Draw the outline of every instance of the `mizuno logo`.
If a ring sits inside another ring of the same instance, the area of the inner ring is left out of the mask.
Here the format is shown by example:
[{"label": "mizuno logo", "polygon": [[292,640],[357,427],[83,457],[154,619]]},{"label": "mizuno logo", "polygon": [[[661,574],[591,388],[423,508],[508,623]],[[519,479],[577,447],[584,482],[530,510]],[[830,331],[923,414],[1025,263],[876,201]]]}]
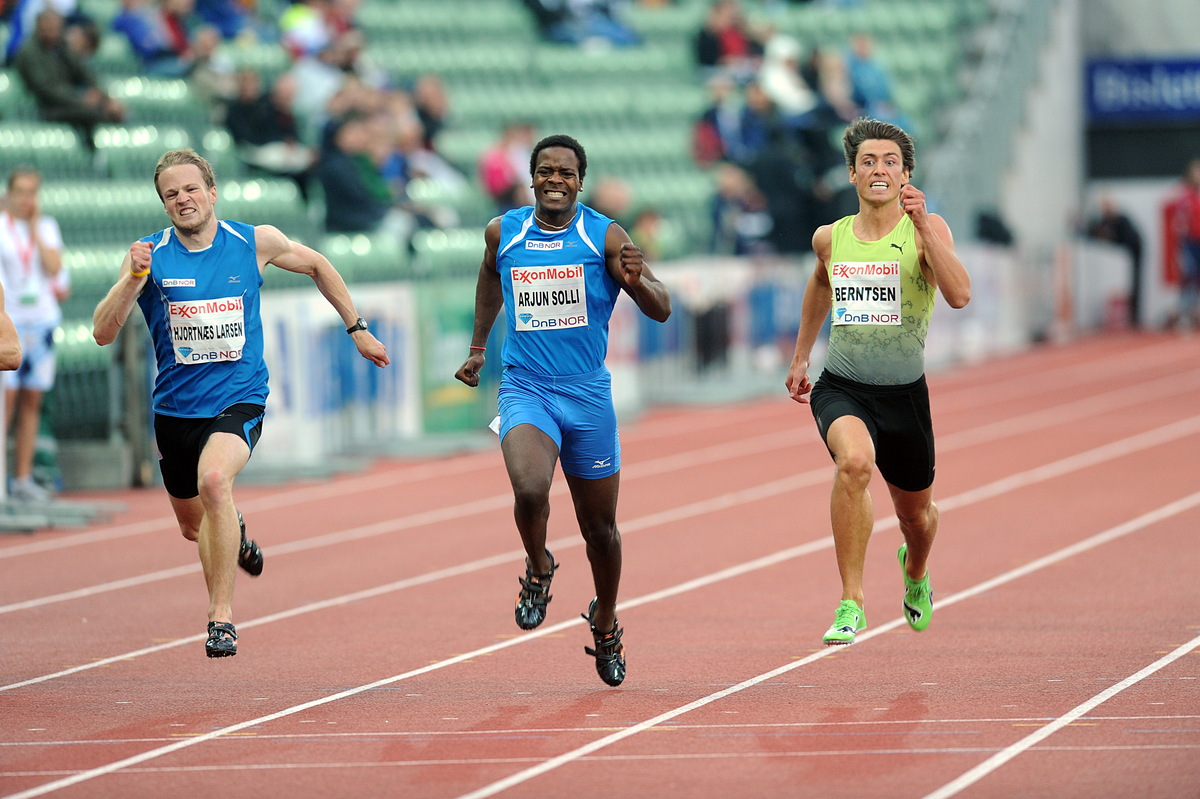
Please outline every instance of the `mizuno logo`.
[{"label": "mizuno logo", "polygon": [[611,458],[604,458],[606,459],[598,460],[594,461],[593,469],[608,468],[611,464]]},{"label": "mizuno logo", "polygon": [[890,246],[899,250],[900,250],[901,254],[903,254],[903,245],[900,245],[895,243],[891,243]]},{"label": "mizuno logo", "polygon": [[235,275],[229,277],[229,283],[240,283],[240,276]]}]

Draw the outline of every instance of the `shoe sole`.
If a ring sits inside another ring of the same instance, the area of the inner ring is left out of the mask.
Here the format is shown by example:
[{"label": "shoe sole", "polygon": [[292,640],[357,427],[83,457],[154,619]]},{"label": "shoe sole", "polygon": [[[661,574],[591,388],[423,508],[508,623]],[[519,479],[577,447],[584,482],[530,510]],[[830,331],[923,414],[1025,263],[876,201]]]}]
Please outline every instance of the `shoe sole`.
[{"label": "shoe sole", "polygon": [[232,651],[214,651],[206,649],[206,654],[208,658],[218,658],[231,657],[237,654],[236,650]]}]

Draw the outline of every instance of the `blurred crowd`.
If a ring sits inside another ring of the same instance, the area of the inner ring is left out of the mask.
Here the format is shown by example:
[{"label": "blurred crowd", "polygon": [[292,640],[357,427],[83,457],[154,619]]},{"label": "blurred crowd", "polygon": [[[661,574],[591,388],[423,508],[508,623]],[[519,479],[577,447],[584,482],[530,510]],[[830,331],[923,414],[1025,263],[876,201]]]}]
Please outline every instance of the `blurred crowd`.
[{"label": "blurred crowd", "polygon": [[794,253],[808,251],[815,229],[857,209],[857,201],[847,178],[840,140],[845,125],[860,115],[878,118],[912,129],[908,120],[894,108],[890,77],[873,55],[873,42],[867,34],[853,34],[847,50],[807,48],[796,38],[776,32],[769,24],[749,24],[739,0],[716,0],[695,39],[696,62],[711,94],[711,105],[693,126],[693,156],[699,165],[717,168],[717,192],[713,208],[713,251],[731,254],[763,252]]},{"label": "blurred crowd", "polygon": [[[281,0],[124,0],[109,30],[100,30],[72,0],[0,0],[0,16],[10,27],[7,60],[37,101],[42,119],[74,125],[91,148],[95,126],[127,120],[126,106],[106,93],[90,66],[103,36],[123,36],[147,76],[187,79],[194,95],[209,108],[212,122],[227,128],[249,170],[295,179],[305,199],[321,198],[328,232],[386,233],[407,237],[420,227],[453,227],[460,223],[451,198],[477,185],[493,200],[497,213],[530,202],[527,158],[538,133],[528,120],[511,119],[468,175],[453,165],[436,149],[437,133],[453,121],[452,109],[442,79],[431,73],[400,85],[373,64],[366,53],[368,34],[355,22],[360,0],[299,0],[285,7],[271,4]],[[806,251],[815,228],[854,208],[838,141],[844,124],[862,113],[906,125],[893,106],[889,77],[873,57],[871,39],[857,34],[846,51],[809,48],[764,24],[749,24],[739,0],[715,0],[693,42],[699,78],[711,92],[711,105],[693,126],[693,156],[699,165],[714,172],[718,189],[712,205],[711,251],[732,254]],[[625,17],[629,0],[522,0],[547,41],[584,47],[629,47],[642,41]],[[631,200],[628,187],[612,180],[589,187],[584,201],[603,206],[651,253],[664,250],[662,215]],[[274,44],[288,53],[289,67],[278,75],[236,68],[222,44]],[[672,0],[639,0],[644,7],[668,6]]]}]

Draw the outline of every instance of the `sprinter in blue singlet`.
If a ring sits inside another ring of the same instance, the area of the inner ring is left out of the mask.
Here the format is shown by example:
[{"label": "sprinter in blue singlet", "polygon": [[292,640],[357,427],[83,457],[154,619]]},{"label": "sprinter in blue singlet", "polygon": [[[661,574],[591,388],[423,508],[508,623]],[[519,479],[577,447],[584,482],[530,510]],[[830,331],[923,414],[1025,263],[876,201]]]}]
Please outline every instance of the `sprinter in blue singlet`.
[{"label": "sprinter in blue singlet", "polygon": [[141,307],[154,342],[158,371],[152,399],[162,475],[183,537],[197,543],[210,598],[206,656],[225,657],[237,654],[237,635],[232,620],[232,598],[237,565],[256,577],[263,569],[263,556],[256,542],[246,540],[245,528],[232,500],[233,481],[246,464],[260,435],[268,389],[259,306],[262,269],[268,264],[308,275],[346,323],[359,352],[382,368],[389,362],[384,346],[367,331],[339,274],[321,254],[289,239],[275,228],[217,220],[214,209],[218,194],[211,165],[189,148],[165,153],[156,165],[155,185],[172,226],[132,244],[117,282],[94,312],[94,337],[101,346],[114,340],[136,303]]},{"label": "sprinter in blue singlet", "polygon": [[621,540],[615,522],[620,470],[620,448],[606,358],[609,316],[623,289],[649,318],[663,323],[671,313],[670,295],[644,262],[643,255],[620,225],[576,201],[588,166],[585,151],[574,138],[556,134],[540,141],[532,152],[530,168],[536,205],[512,210],[490,222],[485,232],[486,247],[477,285],[474,330],[470,353],[455,377],[470,386],[477,386],[489,334],[501,307],[506,309],[507,334],[502,354],[504,367],[499,394],[500,430],[503,454],[515,495],[515,520],[528,556],[514,613],[519,627],[532,630],[545,620],[551,580],[558,565],[545,547],[550,489],[556,460],[561,460],[590,562],[597,595],[586,613],[596,648],[585,647],[604,683],[620,685],[627,670],[615,609],[621,569]]}]

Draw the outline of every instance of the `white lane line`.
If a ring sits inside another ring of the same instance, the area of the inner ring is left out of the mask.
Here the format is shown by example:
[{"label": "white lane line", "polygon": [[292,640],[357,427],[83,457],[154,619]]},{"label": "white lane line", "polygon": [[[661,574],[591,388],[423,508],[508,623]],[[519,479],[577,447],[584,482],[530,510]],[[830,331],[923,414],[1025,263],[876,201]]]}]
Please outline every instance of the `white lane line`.
[{"label": "white lane line", "polygon": [[[462,518],[510,507],[513,501],[511,492],[469,502],[462,503],[264,548],[264,555],[276,556],[319,548]],[[633,464],[624,470],[629,478],[639,478],[706,465],[734,458],[743,457],[817,440],[816,432],[792,430],[702,448]],[[9,613],[87,597],[200,572],[202,568],[198,562],[0,606],[0,614]],[[560,482],[552,488],[552,497],[567,493],[565,483]],[[820,474],[827,475],[827,469]]]},{"label": "white lane line", "polygon": [[[479,737],[510,737],[516,735],[535,735],[610,732],[617,728],[606,726],[448,730],[401,730],[379,729],[372,731],[301,733],[256,733],[251,736],[228,737],[217,740],[241,743],[249,738],[258,741],[286,740],[393,739],[436,737],[474,738]],[[1008,725],[1016,723],[1050,723],[1054,717],[1040,716],[1036,717],[990,717],[883,719],[855,721],[769,722],[734,724],[672,724],[669,730],[719,731],[790,730],[794,729],[866,727],[999,724]],[[93,739],[0,741],[0,748],[24,748],[91,745],[100,746],[173,742],[187,732],[168,736],[122,739]],[[1200,715],[1186,714],[1165,715],[1109,716],[1086,715],[1082,720],[1090,722],[1145,721],[1176,721],[1200,719]],[[1200,732],[1200,729],[1190,729],[1185,732]],[[62,773],[77,773],[77,768]]]},{"label": "white lane line", "polygon": [[[328,769],[399,768],[442,766],[516,765],[539,762],[538,757],[515,757],[511,758],[459,758],[387,761],[316,762],[243,764],[237,765],[221,764],[189,766],[130,768],[122,770],[122,774],[163,774]],[[915,747],[906,748],[765,752],[724,752],[702,753],[599,755],[580,758],[579,762],[668,761],[725,760],[740,759],[915,755],[984,754],[995,752],[997,747]],[[1182,744],[1042,746],[1037,751],[1067,752],[1150,751],[1184,751],[1200,749],[1199,744]],[[0,778],[65,776],[80,773],[76,770],[61,770],[0,772]]]},{"label": "white lane line", "polygon": [[[1200,432],[1199,415],[1108,444],[938,501],[940,510],[946,511],[998,496],[1007,492]],[[620,523],[619,527],[626,533],[729,508],[817,484],[831,478],[831,467],[809,471],[747,489]],[[248,628],[305,614],[512,562],[524,562],[524,551],[512,551],[364,590],[300,606],[238,624]],[[94,661],[0,687],[0,693],[204,640],[204,633]],[[797,552],[793,557],[832,546],[832,535],[783,552]],[[548,543],[557,550],[583,545],[582,539],[573,536]],[[876,521],[873,531],[878,532],[898,526],[897,516],[893,515]]]},{"label": "white lane line", "polygon": [[[550,759],[545,762],[463,795],[458,799],[484,799],[579,759],[592,753],[689,712],[789,672],[839,651],[835,648],[828,648],[677,708]],[[939,601],[936,607],[944,612],[944,608],[1116,539],[1147,527],[1200,505],[1200,491],[1095,535]],[[855,646],[906,624],[902,616],[857,636]],[[1198,636],[1188,645],[1188,651],[1200,643]],[[1175,658],[1185,653],[1177,650]],[[1159,663],[1171,662],[1166,657]],[[1077,715],[1082,715],[1091,705]]]},{"label": "white lane line", "polygon": [[1200,646],[1199,635],[1141,670],[1093,697],[1052,722],[1009,746],[940,788],[926,795],[923,799],[948,799],[972,785],[1059,730],[1083,716],[1091,710],[1170,664]]},{"label": "white lane line", "polygon": [[[236,732],[447,667],[451,665],[505,649],[582,624],[584,620],[579,617],[388,678],[341,692],[155,749],[12,795],[7,799],[31,799]],[[831,654],[837,649],[826,649],[591,743],[466,795],[461,799],[481,799],[518,784],[690,711],[786,673]],[[966,590],[951,595],[938,603],[940,609],[1052,564],[1200,505],[1200,491],[1174,502]],[[833,544],[831,536],[827,541],[812,542],[620,604],[617,609],[623,610],[769,566]],[[858,636],[858,642],[865,641],[901,626],[906,621],[900,617]]]},{"label": "white lane line", "polygon": [[[946,435],[939,442],[939,450],[944,453],[1010,436],[1025,434],[1051,426],[1193,390],[1200,386],[1200,369],[1190,372],[1115,391]],[[451,520],[504,508],[512,501],[509,493],[475,501],[264,548],[265,553],[274,556],[312,549]],[[791,430],[711,446],[630,465],[624,470],[627,478],[633,479],[755,454],[817,440],[816,433],[809,428],[807,433]],[[200,572],[200,564],[182,566],[0,606],[0,614],[29,609],[151,583]],[[565,493],[565,486],[561,482],[552,489],[555,496]],[[284,492],[286,497],[300,492]]]}]

